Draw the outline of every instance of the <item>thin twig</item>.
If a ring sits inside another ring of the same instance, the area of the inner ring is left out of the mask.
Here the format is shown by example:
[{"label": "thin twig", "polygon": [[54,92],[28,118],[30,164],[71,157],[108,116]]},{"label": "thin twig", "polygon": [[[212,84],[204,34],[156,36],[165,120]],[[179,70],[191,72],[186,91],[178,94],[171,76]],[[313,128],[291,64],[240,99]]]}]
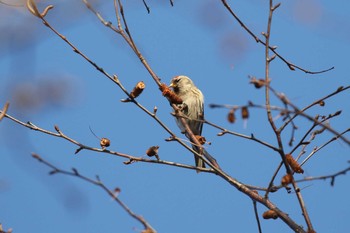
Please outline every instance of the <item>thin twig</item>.
[{"label": "thin twig", "polygon": [[[82,150],[88,150],[100,153],[105,153],[121,157],[127,159],[130,163],[137,162],[141,162],[161,164],[172,166],[189,169],[194,170],[198,170],[196,166],[193,166],[174,162],[162,160],[157,160],[149,159],[142,157],[138,157],[123,153],[105,149],[88,146],[84,144],[79,142],[63,133],[61,129],[57,126],[55,126],[57,133],[41,128],[37,126],[30,122],[25,123],[5,113],[5,117],[11,120],[16,123],[25,127],[42,133],[61,138],[74,144],[79,147],[75,152],[79,152]],[[215,173],[212,169],[200,168],[202,172]],[[181,139],[176,138],[173,140],[177,140],[181,141]],[[2,112],[0,109],[0,115]]]},{"label": "thin twig", "polygon": [[291,173],[290,169],[285,159],[283,145],[280,132],[277,131],[277,128],[273,119],[271,111],[270,98],[270,64],[273,60],[273,57],[270,57],[269,50],[272,21],[272,19],[274,10],[278,7],[273,6],[273,1],[271,0],[269,2],[269,12],[267,26],[267,32],[262,34],[265,36],[265,70],[265,100],[266,110],[268,121],[276,137],[276,138],[278,145],[278,151],[281,157],[281,159],[285,167],[288,174]]},{"label": "thin twig", "polygon": [[[273,120],[270,107],[270,79],[269,75],[270,71],[270,63],[274,60],[274,56],[270,57],[269,53],[270,49],[270,41],[271,31],[272,19],[274,11],[280,6],[280,3],[275,5],[273,4],[273,0],[269,0],[269,13],[268,18],[267,29],[266,33],[263,33],[266,39],[265,46],[265,81],[266,85],[265,86],[266,108],[268,120],[275,134],[276,138],[279,148],[279,152],[282,161],[286,169],[286,173],[293,175],[293,174],[286,160],[281,137],[281,131],[278,131],[276,126]],[[294,189],[301,209],[306,223],[309,231],[313,231],[312,224],[299,188],[298,188],[297,184],[294,179],[292,175],[292,185]]]},{"label": "thin twig", "polygon": [[[254,192],[246,186],[237,180],[231,177],[221,170],[216,167],[212,167],[216,174],[220,176],[228,182],[238,190],[244,193],[251,198],[264,205],[269,209],[273,209],[282,220],[290,227],[294,230],[300,232],[305,232],[302,227],[298,225],[286,214],[276,207],[273,203]],[[143,57],[139,54],[137,55],[146,68],[150,73],[152,77],[159,86],[160,80],[155,74],[150,68]],[[129,37],[130,32],[131,31],[127,30],[125,35],[124,31],[121,31],[123,38],[127,38],[129,44],[135,52],[138,52],[134,42]],[[128,28],[125,24],[125,18],[123,9],[119,1],[119,5],[120,13],[124,22],[125,27]],[[41,18],[36,10],[35,14],[43,20],[43,15]],[[118,21],[118,27],[122,24]],[[118,13],[118,9],[116,6],[116,10]],[[172,107],[176,110],[176,106]],[[120,19],[117,15],[117,19],[121,20]],[[152,73],[153,72],[153,76]]]},{"label": "thin twig", "polygon": [[[317,123],[325,128],[337,136],[340,134],[333,129],[326,125],[322,124],[319,123],[321,122],[316,121],[311,117],[306,114],[305,115],[305,111],[314,106],[319,104],[320,102],[324,101],[329,98],[340,93],[349,89],[350,85],[349,86],[336,88],[338,89],[337,90],[317,100],[305,107],[301,109],[300,109],[289,101],[288,101],[286,97],[284,95],[284,99],[287,100],[288,104],[289,105],[293,108],[295,112],[293,116],[282,125],[278,130],[281,131],[295,118],[300,115],[312,121]],[[350,140],[344,137],[340,138],[349,145],[350,145]],[[281,97],[281,95],[277,93],[276,95],[277,97]]]},{"label": "thin twig", "polygon": [[[136,46],[133,39],[132,39],[130,31],[127,24],[125,15],[124,14],[124,10],[120,0],[118,0],[117,4],[117,0],[114,0],[115,11],[116,13],[116,17],[118,21],[118,27],[120,31],[120,34],[133,50],[142,63],[158,86],[160,87],[161,85],[160,79],[156,74],[151,68],[139,50]],[[120,21],[121,19],[122,18],[125,28],[125,32],[121,26],[121,22]],[[119,16],[119,12],[122,17],[121,17]]]},{"label": "thin twig", "polygon": [[304,162],[300,163],[300,166],[304,165],[314,154],[332,142],[340,138],[340,136],[350,131],[350,128],[347,129],[341,133],[339,135],[332,138],[328,141],[319,147],[315,148],[303,161]]},{"label": "thin twig", "polygon": [[[302,178],[304,179],[296,180],[296,182],[302,182],[318,180],[324,180],[331,179],[331,186],[334,186],[335,181],[335,177],[336,178],[341,175],[346,175],[346,173],[350,171],[350,166],[342,170],[330,175],[321,176],[311,177],[313,176]],[[349,162],[350,164],[350,161]]]},{"label": "thin twig", "polygon": [[143,3],[148,13],[149,15],[150,13],[150,9],[146,2],[146,0],[143,0]]},{"label": "thin twig", "polygon": [[[132,102],[154,119],[177,141],[183,146],[187,149],[195,154],[199,154],[197,152],[177,138],[175,134],[154,114],[149,111],[135,100],[135,99],[131,97],[127,90],[123,87],[120,81],[116,75],[113,76],[107,73],[103,68],[99,66],[89,58],[83,53],[64,36],[61,34],[46,21],[39,13],[37,16],[43,21],[44,25],[50,29],[73,49],[73,51],[81,56],[109,79],[119,86],[123,91],[128,96],[130,100],[129,102]],[[151,69],[146,62],[132,40],[126,35],[122,29],[118,30],[110,25],[112,24],[106,22],[103,18],[98,12],[94,10],[87,0],[84,0],[84,2],[87,6],[87,8],[91,10],[99,19],[104,25],[106,25],[116,32],[122,35],[123,37],[133,49],[140,58],[145,67],[149,69],[152,76],[156,83],[160,85],[159,79]],[[195,140],[194,141],[199,143],[197,139],[194,136]],[[125,13],[121,13],[123,17]],[[122,8],[121,6],[121,12],[123,12]],[[122,18],[125,20],[125,17]]]},{"label": "thin twig", "polygon": [[213,127],[221,130],[221,132],[217,134],[219,135],[217,136],[222,136],[225,134],[229,134],[246,139],[251,140],[252,140],[259,143],[260,144],[265,146],[275,151],[279,151],[279,149],[270,144],[255,137],[254,134],[251,134],[250,136],[243,134],[235,132],[225,129],[225,128],[213,123],[206,120],[204,120],[204,124],[205,123]]},{"label": "thin twig", "polygon": [[310,71],[303,68],[292,63],[287,60],[281,55],[277,52],[276,53],[276,48],[278,47],[268,45],[251,31],[243,22],[234,12],[226,0],[222,0],[222,2],[225,7],[240,25],[242,28],[248,32],[248,34],[254,38],[256,42],[268,47],[269,51],[270,50],[280,59],[288,66],[290,70],[294,70],[297,69],[304,72],[308,74],[318,74],[330,71],[331,70],[335,68],[333,67],[324,70],[318,71]]},{"label": "thin twig", "polygon": [[[325,128],[320,127],[322,128],[319,130],[315,130],[312,134],[311,132],[318,124],[314,122],[314,123],[310,128],[304,135],[297,145],[293,148],[289,154],[293,154],[296,149],[301,146],[302,146],[302,148],[299,154],[296,158],[296,160],[300,160],[299,159],[305,152],[305,148],[312,143],[310,142],[313,141],[316,137],[319,133],[320,134],[325,131]],[[336,116],[338,116],[334,114],[331,114],[326,117],[325,117],[320,121],[322,124],[326,122],[330,119]],[[310,134],[311,133],[309,140],[305,141],[305,138]],[[340,138],[344,133],[337,135],[336,137]],[[319,118],[317,115],[315,118]]]},{"label": "thin twig", "polygon": [[257,205],[256,201],[253,200],[253,205],[255,216],[257,222],[258,228],[259,233],[262,233],[261,225],[260,223],[260,219],[258,214]]},{"label": "thin twig", "polygon": [[156,233],[156,231],[143,217],[136,214],[118,197],[119,191],[119,187],[117,193],[114,191],[110,189],[102,182],[98,176],[97,176],[96,180],[90,178],[79,173],[77,169],[73,168],[72,171],[64,170],[61,169],[48,162],[38,155],[34,153],[33,152],[32,157],[36,159],[40,162],[49,167],[52,169],[49,174],[51,175],[60,173],[66,175],[76,177],[85,181],[89,183],[97,186],[104,190],[107,194],[113,198],[113,200],[117,202],[130,216],[138,221],[144,226],[145,230],[147,229],[149,233]]},{"label": "thin twig", "polygon": [[9,107],[9,102],[6,102],[4,106],[2,111],[1,112],[0,117],[0,121],[4,118],[6,114]]}]

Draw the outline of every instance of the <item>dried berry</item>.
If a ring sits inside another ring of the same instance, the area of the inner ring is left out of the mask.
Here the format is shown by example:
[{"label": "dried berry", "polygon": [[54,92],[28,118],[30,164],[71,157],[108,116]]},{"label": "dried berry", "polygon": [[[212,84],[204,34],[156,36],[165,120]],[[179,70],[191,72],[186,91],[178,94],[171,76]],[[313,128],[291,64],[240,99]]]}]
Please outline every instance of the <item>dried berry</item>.
[{"label": "dried berry", "polygon": [[228,114],[227,118],[228,122],[233,123],[236,121],[235,112],[235,110],[233,109],[231,109]]},{"label": "dried berry", "polygon": [[110,145],[110,140],[107,138],[101,138],[100,142],[100,146],[103,148],[111,146]]},{"label": "dried berry", "polygon": [[249,118],[249,114],[248,107],[244,106],[243,106],[241,110],[242,112],[241,113],[242,119],[248,119]]},{"label": "dried berry", "polygon": [[299,164],[293,157],[291,154],[286,154],[286,156],[285,157],[287,162],[290,166],[294,172],[299,173],[304,173],[304,171]]},{"label": "dried berry", "polygon": [[293,178],[294,177],[290,174],[286,174],[286,175],[282,177],[281,182],[282,185],[285,186],[286,186],[292,182]]},{"label": "dried berry", "polygon": [[263,216],[264,219],[277,219],[278,217],[277,213],[273,210],[267,210],[269,211],[265,211],[262,216]]}]

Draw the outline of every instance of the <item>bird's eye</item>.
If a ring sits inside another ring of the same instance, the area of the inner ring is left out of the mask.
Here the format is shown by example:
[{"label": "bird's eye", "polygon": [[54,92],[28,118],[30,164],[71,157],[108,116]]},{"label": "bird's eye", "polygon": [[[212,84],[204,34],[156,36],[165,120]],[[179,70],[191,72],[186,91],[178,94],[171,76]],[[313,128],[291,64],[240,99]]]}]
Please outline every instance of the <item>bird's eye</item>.
[{"label": "bird's eye", "polygon": [[173,81],[176,83],[178,83],[179,82],[181,78],[177,78]]}]

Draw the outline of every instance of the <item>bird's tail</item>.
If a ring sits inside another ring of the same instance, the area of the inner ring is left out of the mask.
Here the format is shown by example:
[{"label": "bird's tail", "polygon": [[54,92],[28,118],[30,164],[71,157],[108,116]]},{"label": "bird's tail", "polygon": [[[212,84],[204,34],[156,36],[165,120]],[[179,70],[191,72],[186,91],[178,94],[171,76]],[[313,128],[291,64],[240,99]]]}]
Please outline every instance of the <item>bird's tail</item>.
[{"label": "bird's tail", "polygon": [[[196,152],[201,154],[215,167],[220,169],[220,168],[215,158],[210,155],[204,148],[199,148],[198,146],[194,146],[194,144],[192,147]],[[205,168],[205,162],[201,159],[195,153],[194,156],[196,167],[201,168]],[[197,170],[197,173],[201,171]]]}]

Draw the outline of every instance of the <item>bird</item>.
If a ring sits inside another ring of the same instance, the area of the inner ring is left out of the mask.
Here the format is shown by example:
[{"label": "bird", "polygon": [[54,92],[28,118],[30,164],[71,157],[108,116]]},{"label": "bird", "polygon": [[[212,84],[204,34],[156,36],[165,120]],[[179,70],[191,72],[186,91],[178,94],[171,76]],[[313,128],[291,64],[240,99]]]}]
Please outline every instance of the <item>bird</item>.
[{"label": "bird", "polygon": [[[188,77],[183,75],[179,75],[172,78],[170,84],[175,94],[182,99],[182,104],[177,105],[181,112],[185,116],[185,120],[194,135],[201,136],[202,132],[204,116],[204,96],[200,90],[196,87],[192,80]],[[218,167],[216,161],[205,149],[195,145],[192,145],[193,150],[205,156],[213,165]],[[180,117],[176,117],[176,122],[182,133],[184,133],[190,140],[193,144],[192,140],[186,131],[185,127],[182,122]],[[205,168],[205,164],[203,160],[199,158],[195,153],[194,155],[196,167],[201,168]]]}]

